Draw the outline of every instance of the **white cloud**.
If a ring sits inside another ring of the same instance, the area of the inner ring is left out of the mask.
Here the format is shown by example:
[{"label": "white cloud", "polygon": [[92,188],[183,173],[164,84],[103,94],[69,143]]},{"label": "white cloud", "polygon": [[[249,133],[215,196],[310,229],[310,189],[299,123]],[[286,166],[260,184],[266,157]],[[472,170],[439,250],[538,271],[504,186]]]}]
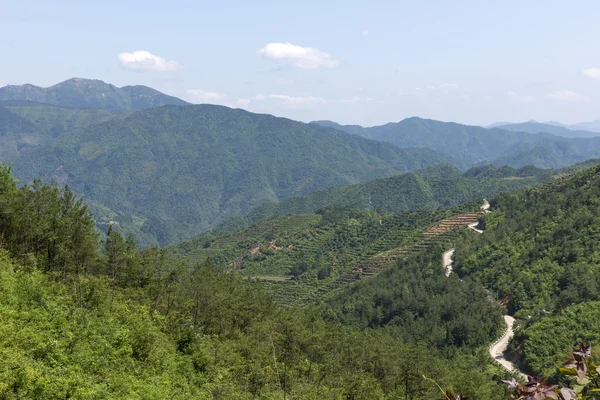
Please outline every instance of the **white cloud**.
[{"label": "white cloud", "polygon": [[459,89],[459,85],[455,83],[445,83],[441,85],[440,84],[440,89],[443,90],[455,90]]},{"label": "white cloud", "polygon": [[375,101],[375,99],[370,97],[359,97],[357,96],[345,98],[329,99],[309,95],[293,96],[282,94],[274,94],[267,96],[258,95],[253,98],[259,101],[268,101],[277,104],[282,107],[289,108],[307,108],[324,105],[352,105],[360,103],[364,103],[369,104]]},{"label": "white cloud", "polygon": [[126,68],[142,71],[157,71],[161,72],[170,71],[175,71],[184,68],[176,62],[171,60],[167,60],[159,56],[152,54],[147,51],[135,51],[131,53],[124,52],[119,54],[118,57],[121,62]]},{"label": "white cloud", "polygon": [[521,103],[530,103],[536,101],[536,97],[535,96],[527,95],[520,95],[513,91],[508,91],[507,94],[510,97],[514,100]]},{"label": "white cloud", "polygon": [[328,68],[334,68],[339,65],[339,61],[335,60],[332,56],[327,53],[314,48],[298,46],[290,43],[269,43],[263,48],[257,51],[257,54],[270,59],[293,65],[294,67],[307,69]]},{"label": "white cloud", "polygon": [[278,85],[288,85],[293,84],[293,81],[287,79],[281,78],[276,78],[274,81],[275,84]]},{"label": "white cloud", "polygon": [[422,87],[417,87],[411,92],[399,92],[398,95],[401,96],[413,96],[418,97],[422,100],[431,95],[437,94],[438,95],[447,95],[451,92],[454,92],[460,89],[460,85],[456,83],[445,83],[438,85],[430,85]]},{"label": "white cloud", "polygon": [[262,94],[258,94],[254,96],[253,99],[254,100],[258,101],[262,101],[266,100],[267,97],[264,95]]},{"label": "white cloud", "polygon": [[327,102],[323,98],[312,96],[295,96],[283,95],[277,94],[279,95],[268,95],[269,99],[276,100],[282,103],[282,104],[294,107],[300,107],[311,106],[319,104],[324,104]]},{"label": "white cloud", "polygon": [[590,68],[583,71],[584,74],[589,77],[595,79],[600,79],[600,68],[594,67],[595,68]]},{"label": "white cloud", "polygon": [[334,103],[347,104],[354,104],[358,103],[363,100],[359,97],[355,97],[357,96],[350,98],[346,98],[338,99],[333,101]]},{"label": "white cloud", "polygon": [[226,103],[225,105],[232,108],[240,108],[247,109],[251,102],[251,99],[239,98],[234,101],[229,103]]},{"label": "white cloud", "polygon": [[227,95],[223,93],[215,92],[205,91],[201,89],[188,89],[187,92],[193,100],[200,102],[207,103],[223,104],[223,101],[227,99]]},{"label": "white cloud", "polygon": [[579,93],[568,90],[560,90],[553,93],[548,94],[547,96],[554,99],[564,101],[578,102],[581,101],[590,101],[587,97],[580,94]]},{"label": "white cloud", "polygon": [[362,36],[369,36],[369,31],[368,30],[364,30],[362,34],[364,35]]}]

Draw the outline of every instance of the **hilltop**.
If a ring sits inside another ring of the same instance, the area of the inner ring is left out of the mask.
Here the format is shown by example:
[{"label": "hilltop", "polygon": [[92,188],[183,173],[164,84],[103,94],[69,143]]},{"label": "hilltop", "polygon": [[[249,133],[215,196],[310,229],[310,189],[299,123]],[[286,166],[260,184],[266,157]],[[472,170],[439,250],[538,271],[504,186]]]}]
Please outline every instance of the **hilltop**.
[{"label": "hilltop", "polygon": [[174,97],[169,96],[146,86],[125,86],[121,88],[95,79],[72,78],[65,81],[49,87],[44,88],[29,84],[19,85],[8,85],[0,88],[0,102],[13,101],[27,101],[48,104],[67,108],[102,109],[112,112],[117,112],[150,108],[166,105],[185,105],[189,103]]}]

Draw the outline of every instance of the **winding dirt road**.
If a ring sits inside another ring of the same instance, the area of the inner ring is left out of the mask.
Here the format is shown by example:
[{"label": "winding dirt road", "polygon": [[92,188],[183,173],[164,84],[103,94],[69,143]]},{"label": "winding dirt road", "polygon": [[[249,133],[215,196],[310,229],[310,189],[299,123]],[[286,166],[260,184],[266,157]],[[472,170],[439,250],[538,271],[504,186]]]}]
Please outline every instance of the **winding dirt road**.
[{"label": "winding dirt road", "polygon": [[[509,372],[519,374],[521,377],[526,379],[527,375],[518,370],[517,366],[506,359],[503,354],[507,349],[509,341],[514,335],[513,327],[515,322],[514,318],[508,315],[503,317],[507,327],[501,339],[489,346],[489,355],[506,370]],[[449,277],[453,271],[453,262],[452,258],[456,249],[453,248],[443,253],[443,265],[446,277]],[[482,211],[489,212],[490,203],[484,199],[484,203],[481,207]],[[483,231],[476,228],[479,223],[474,223],[467,226],[471,229],[481,234]]]}]

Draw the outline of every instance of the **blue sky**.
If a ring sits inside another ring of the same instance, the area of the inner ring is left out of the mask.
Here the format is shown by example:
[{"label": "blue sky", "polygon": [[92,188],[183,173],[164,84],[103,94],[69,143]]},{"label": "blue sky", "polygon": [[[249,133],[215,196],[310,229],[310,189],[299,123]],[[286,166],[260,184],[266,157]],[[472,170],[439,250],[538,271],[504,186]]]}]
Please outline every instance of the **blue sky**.
[{"label": "blue sky", "polygon": [[0,0],[0,85],[30,83],[46,87],[72,77],[97,78],[116,85],[143,84],[195,103],[215,103],[302,120],[329,119],[348,124],[375,125],[414,116],[473,124],[487,124],[498,121],[555,120],[570,123],[600,119],[600,2],[596,1],[410,1],[195,1],[56,1]]}]

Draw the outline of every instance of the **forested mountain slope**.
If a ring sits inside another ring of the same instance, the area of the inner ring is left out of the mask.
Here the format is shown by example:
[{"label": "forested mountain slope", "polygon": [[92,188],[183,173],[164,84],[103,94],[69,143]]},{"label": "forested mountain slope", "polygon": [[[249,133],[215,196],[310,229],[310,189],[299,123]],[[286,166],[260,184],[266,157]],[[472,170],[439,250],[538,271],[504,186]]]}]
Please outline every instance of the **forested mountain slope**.
[{"label": "forested mountain slope", "polygon": [[300,195],[325,187],[358,182],[422,168],[444,162],[453,162],[451,158],[427,149],[401,149],[338,131],[266,115],[261,115],[219,106],[200,105],[196,106],[168,106],[136,112],[132,114],[61,133],[46,146],[40,146],[24,153],[14,160],[15,175],[25,183],[38,176],[67,183],[78,193],[90,201],[99,222],[117,221],[123,232],[134,232],[143,244],[168,244],[206,229],[225,218],[239,215],[260,204]]},{"label": "forested mountain slope", "polygon": [[8,85],[0,88],[0,101],[19,100],[30,101],[49,104],[62,107],[102,109],[114,112],[151,108],[166,105],[184,105],[189,103],[174,97],[169,96],[146,86],[127,86],[120,88],[99,80],[76,78],[72,78],[50,87],[44,88],[29,84],[21,85]]},{"label": "forested mountain slope", "polygon": [[457,205],[479,198],[491,197],[499,193],[513,191],[545,182],[561,172],[552,170],[544,170],[533,167],[524,167],[518,170],[510,167],[499,168],[492,166],[476,167],[462,173],[455,167],[443,164],[387,178],[381,178],[358,184],[338,186],[322,189],[300,197],[292,197],[277,203],[266,203],[250,210],[246,215],[225,221],[215,229],[236,230],[268,217],[297,214],[312,213],[324,208],[334,206],[343,206],[369,210],[370,209],[395,213],[404,211],[433,209]]},{"label": "forested mountain slope", "polygon": [[0,106],[0,145],[0,160],[5,162],[14,160],[23,154],[37,147],[46,147],[63,132],[77,128],[82,128],[97,123],[107,121],[114,118],[123,118],[126,114],[117,115],[104,110],[88,109],[63,108],[49,105],[30,102],[3,102],[4,106]]},{"label": "forested mountain slope", "polygon": [[[387,329],[368,329],[338,323],[323,317],[323,310],[317,307],[282,308],[234,274],[225,273],[208,263],[187,269],[155,248],[138,251],[133,240],[111,230],[101,252],[91,218],[84,205],[66,188],[62,190],[38,183],[18,189],[7,168],[0,170],[0,205],[5,212],[0,215],[0,291],[2,295],[0,306],[0,346],[4,368],[0,369],[0,396],[11,399],[70,398],[218,399],[287,398],[324,399],[347,398],[362,400],[393,398],[434,399],[440,396],[438,385],[477,399],[505,398],[506,390],[491,379],[495,371],[477,349],[478,335],[486,331],[468,332],[473,341],[443,341],[450,351],[446,354],[425,342],[402,338]],[[468,303],[456,303],[456,314],[483,306],[490,321],[496,312],[484,296],[474,293]],[[445,316],[451,326],[466,326],[454,316]]]},{"label": "forested mountain slope", "polygon": [[600,167],[595,167],[541,186],[512,194],[499,195],[490,202],[493,212],[482,219],[486,229],[483,235],[473,235],[458,245],[455,255],[455,269],[460,275],[472,277],[488,287],[495,296],[508,301],[508,310],[526,324],[517,334],[513,347],[515,356],[519,357],[524,367],[537,374],[552,375],[562,363],[571,346],[578,340],[600,343],[597,326],[600,295],[600,258],[597,245],[600,239]]}]

